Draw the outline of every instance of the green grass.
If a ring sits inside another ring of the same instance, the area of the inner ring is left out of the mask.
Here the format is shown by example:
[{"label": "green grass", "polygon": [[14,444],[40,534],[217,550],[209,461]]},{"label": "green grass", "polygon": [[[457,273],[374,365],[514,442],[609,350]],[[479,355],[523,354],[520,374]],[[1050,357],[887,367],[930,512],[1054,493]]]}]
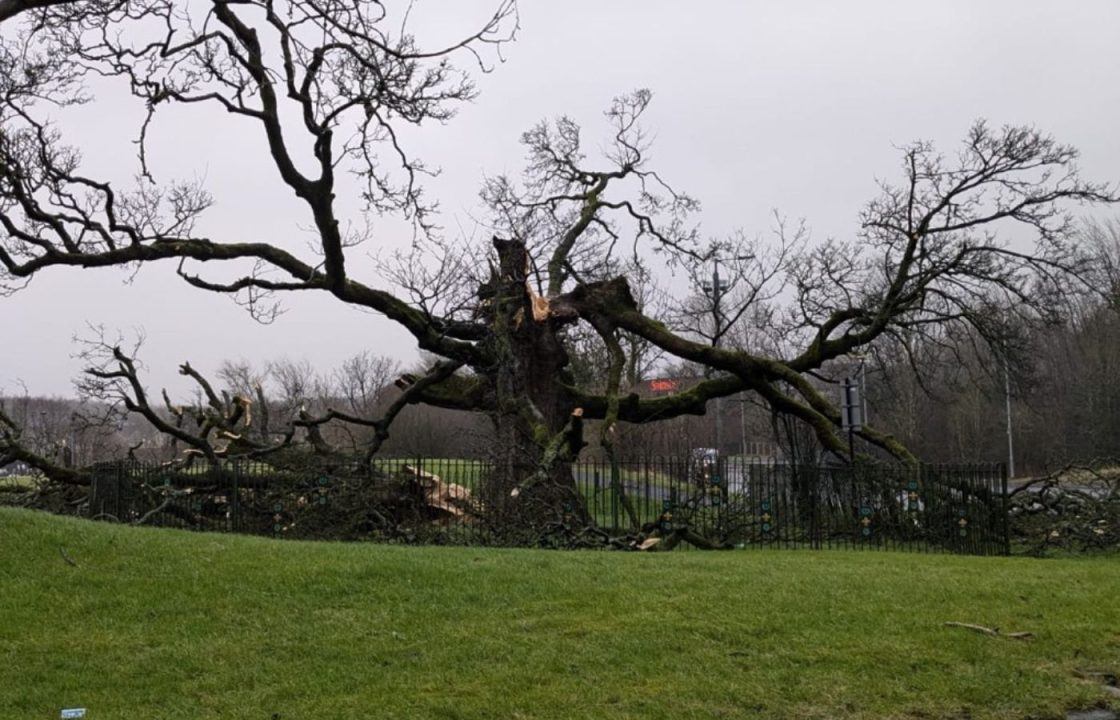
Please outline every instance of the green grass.
[{"label": "green grass", "polygon": [[[598,526],[606,528],[630,528],[630,521],[622,502],[614,499],[609,487],[597,492],[580,484],[579,489],[589,513]],[[663,511],[663,504],[661,500],[644,496],[630,490],[628,497],[640,523],[655,521]]]},{"label": "green grass", "polygon": [[[636,468],[632,466],[622,465],[619,469],[619,479],[633,495],[642,492],[646,489],[668,489],[682,485],[682,478],[674,478],[672,474],[653,466],[647,466],[643,468]],[[609,464],[604,461],[600,464],[593,465],[581,463],[576,465],[576,480],[579,485],[587,485],[593,483],[592,474],[597,470],[599,474],[599,482],[601,486],[609,486],[611,482],[611,472]]]},{"label": "green grass", "polygon": [[[638,554],[319,544],[117,526],[0,508],[0,718],[56,718],[62,706],[85,706],[91,719],[537,718],[1046,718],[1105,701],[1102,691],[1075,678],[1076,669],[1120,670],[1120,563],[1114,560],[1037,560],[808,551]],[[1036,633],[1030,642],[990,637],[942,625],[950,619]]]},{"label": "green grass", "polygon": [[0,477],[0,488],[20,490],[27,490],[34,489],[38,481],[35,477],[24,475],[12,475]]},{"label": "green grass", "polygon": [[403,469],[405,466],[418,467],[424,471],[438,475],[443,482],[455,483],[472,488],[476,487],[486,465],[483,461],[467,459],[447,458],[422,458],[418,459],[398,458],[377,458],[375,462],[375,467],[390,472]]},{"label": "green grass", "polygon": [[[476,493],[487,468],[486,461],[452,458],[383,458],[377,460],[376,466],[387,471],[402,470],[405,466],[418,467],[440,477],[444,482],[457,483]],[[619,474],[623,482],[629,489],[630,498],[639,517],[644,523],[657,518],[663,509],[661,500],[642,497],[641,492],[647,487],[670,487],[671,481],[668,475],[658,471],[642,472],[624,468]],[[604,464],[600,481],[600,491],[596,493],[589,469],[576,479],[576,486],[583,497],[591,514],[600,526],[615,526],[615,507],[611,503],[607,488],[610,482],[609,469]],[[617,521],[620,526],[629,527],[628,517],[620,505],[617,509]]]},{"label": "green grass", "polygon": [[[378,458],[375,462],[375,466],[389,471],[401,469],[406,466],[415,467],[419,465],[423,470],[437,475],[444,481],[457,483],[471,487],[475,487],[483,476],[488,465],[486,461],[456,458]],[[639,470],[624,466],[620,471],[620,477],[627,487],[651,487],[667,488],[679,484],[679,481],[674,482],[670,475],[660,470],[652,469]],[[610,483],[609,465],[605,463],[598,466],[582,463],[576,466],[580,470],[576,480],[578,486],[590,486],[592,482],[591,474],[596,468],[600,473],[600,483],[605,485]]]}]

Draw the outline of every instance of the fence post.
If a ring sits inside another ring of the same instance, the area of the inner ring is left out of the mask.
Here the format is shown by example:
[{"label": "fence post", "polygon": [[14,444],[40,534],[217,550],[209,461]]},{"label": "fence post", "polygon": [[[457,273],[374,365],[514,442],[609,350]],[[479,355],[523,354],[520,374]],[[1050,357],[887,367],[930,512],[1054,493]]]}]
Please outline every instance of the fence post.
[{"label": "fence post", "polygon": [[239,482],[241,470],[241,461],[235,461],[233,465],[232,482],[232,491],[230,497],[230,516],[231,532],[239,532],[239,516],[240,512],[239,499],[240,494],[239,489]]},{"label": "fence post", "polygon": [[115,511],[114,516],[120,522],[123,516],[123,501],[125,480],[123,470],[123,462],[118,462],[115,467],[116,473]]},{"label": "fence post", "polygon": [[97,515],[97,508],[100,502],[100,498],[104,489],[100,487],[101,483],[101,472],[99,468],[95,468],[91,474],[91,479],[87,512],[87,517],[91,519]]},{"label": "fence post", "polygon": [[812,549],[821,550],[821,515],[820,471],[819,466],[816,470],[808,475],[810,484],[809,491],[806,495],[811,503],[810,514],[810,545]]}]

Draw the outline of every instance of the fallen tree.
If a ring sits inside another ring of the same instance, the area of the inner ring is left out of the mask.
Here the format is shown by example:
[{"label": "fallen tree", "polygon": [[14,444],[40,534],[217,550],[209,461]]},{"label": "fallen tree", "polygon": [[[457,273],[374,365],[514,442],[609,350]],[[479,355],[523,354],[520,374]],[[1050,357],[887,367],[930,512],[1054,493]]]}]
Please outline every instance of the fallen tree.
[{"label": "fallen tree", "polygon": [[[450,119],[456,106],[476,96],[469,76],[451,64],[459,56],[487,71],[516,30],[516,5],[503,1],[475,32],[444,48],[423,49],[402,18],[379,3],[308,0],[183,3],[145,0],[125,3],[32,3],[0,19],[15,24],[19,45],[4,40],[0,62],[0,278],[6,291],[57,268],[135,267],[174,262],[182,281],[202,291],[232,295],[259,319],[273,316],[277,297],[316,293],[381,315],[402,326],[434,360],[425,373],[399,379],[400,395],[383,416],[298,412],[272,432],[250,432],[253,398],[224,394],[186,362],[180,370],[201,389],[199,405],[154,404],[136,371],[135,355],[104,341],[86,376],[91,394],[112,397],[184,448],[183,463],[202,462],[214,468],[235,457],[336,467],[353,459],[334,453],[319,429],[332,422],[373,429],[363,460],[374,458],[401,408],[417,402],[487,414],[498,437],[490,500],[515,506],[525,528],[550,527],[565,504],[576,503],[577,525],[590,526],[571,485],[571,464],[587,443],[585,424],[598,421],[598,444],[611,456],[619,423],[651,423],[705,411],[710,401],[746,391],[778,416],[795,418],[836,458],[850,454],[839,410],[822,385],[855,354],[885,343],[941,342],[962,328],[1005,352],[1014,350],[1016,322],[1053,313],[1053,299],[1084,280],[1087,256],[1073,239],[1069,206],[1117,201],[1113,187],[1080,179],[1076,151],[1034,128],[973,123],[956,155],[945,157],[924,141],[902,148],[901,178],[868,203],[850,242],[811,243],[804,229],[780,226],[770,243],[738,236],[711,244],[702,242],[693,221],[699,204],[650,167],[648,134],[641,123],[652,97],[645,89],[617,98],[605,112],[609,138],[601,154],[588,158],[577,123],[567,118],[537,125],[522,136],[529,162],[521,178],[490,178],[481,192],[497,234],[487,248],[465,248],[440,236],[420,183],[426,167],[405,150],[399,129]],[[221,111],[222,122],[240,122],[259,131],[268,162],[310,224],[314,238],[311,254],[293,251],[290,243],[202,235],[195,228],[213,199],[199,182],[158,184],[149,168],[148,128],[166,113],[198,104]],[[82,174],[80,155],[48,117],[46,103],[81,108],[94,75],[119,84],[143,110],[135,189]],[[649,279],[651,263],[692,270],[718,257],[738,290],[704,334],[688,326],[687,297],[661,312],[631,278]],[[650,349],[707,368],[704,381],[661,397],[643,397],[622,381],[636,354]],[[372,228],[384,212],[407,218],[419,234],[412,251],[384,264],[380,278],[360,278],[348,261],[356,246],[376,243]],[[30,464],[58,483],[85,485],[89,474],[30,452],[14,424],[3,420],[0,454]],[[593,337],[607,358],[603,381],[579,382],[572,371],[573,337]],[[861,448],[913,463],[913,455],[887,432],[865,425],[855,432]],[[750,317],[763,341],[753,348],[719,344],[730,322]],[[353,191],[365,202],[364,223],[347,224],[338,196]],[[1033,248],[998,234],[1009,225],[1034,234]],[[357,191],[340,180],[345,170],[362,181]]]},{"label": "fallen tree", "polygon": [[1013,539],[1025,553],[1037,555],[1113,551],[1120,550],[1120,464],[1113,460],[1100,459],[1088,463],[1072,464],[1044,476],[1031,479],[1017,486],[1010,492]]}]

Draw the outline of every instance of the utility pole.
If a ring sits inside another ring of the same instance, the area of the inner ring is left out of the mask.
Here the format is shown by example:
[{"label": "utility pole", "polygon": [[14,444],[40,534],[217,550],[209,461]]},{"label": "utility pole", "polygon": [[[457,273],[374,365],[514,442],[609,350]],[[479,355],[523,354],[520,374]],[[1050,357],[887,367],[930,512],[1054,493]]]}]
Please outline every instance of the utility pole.
[{"label": "utility pole", "polygon": [[1005,358],[1004,365],[1006,420],[1007,443],[1008,449],[1008,477],[1015,478],[1015,473],[1013,435],[1012,415],[1011,404],[1011,394],[1009,374],[1009,364]]},{"label": "utility pole", "polygon": [[[721,302],[724,295],[730,288],[730,284],[721,279],[719,273],[719,260],[718,255],[713,257],[713,269],[711,281],[702,281],[701,286],[706,296],[711,298],[714,327],[712,338],[712,347],[718,347],[723,330]],[[715,445],[718,452],[722,450],[723,423],[722,410],[722,398],[718,397],[715,400]],[[711,377],[711,369],[707,368],[705,372],[706,377]]]},{"label": "utility pole", "polygon": [[841,390],[841,402],[842,428],[847,431],[849,448],[849,460],[854,463],[854,434],[862,429],[867,422],[866,389],[866,371],[865,356],[861,354],[853,354],[860,362],[858,370],[854,377],[850,376],[843,378]]},{"label": "utility pole", "polygon": [[738,398],[740,411],[740,435],[741,455],[745,458],[747,454],[747,439],[745,410],[746,396],[744,391],[740,391]]}]

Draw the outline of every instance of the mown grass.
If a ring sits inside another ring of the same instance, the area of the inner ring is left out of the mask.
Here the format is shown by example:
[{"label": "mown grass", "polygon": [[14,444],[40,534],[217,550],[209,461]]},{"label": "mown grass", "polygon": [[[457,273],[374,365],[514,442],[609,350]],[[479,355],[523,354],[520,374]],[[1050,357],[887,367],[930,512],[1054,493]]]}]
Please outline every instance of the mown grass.
[{"label": "mown grass", "polygon": [[[65,706],[87,706],[90,720],[125,718],[317,719],[322,718],[657,718],[760,717],[787,718],[1044,718],[1104,702],[1104,693],[1073,675],[1078,669],[1120,670],[1120,564],[1113,560],[1038,560],[809,551],[638,554],[320,544],[114,526],[0,507],[0,718],[52,718]],[[1031,642],[994,638],[942,625],[950,619],[1035,633]]]},{"label": "mown grass", "polygon": [[[476,494],[488,468],[486,461],[455,458],[383,458],[377,460],[376,467],[389,472],[400,471],[406,467],[419,468],[435,475],[445,482],[456,483]],[[605,465],[598,468],[600,475],[597,484],[592,476],[593,468],[589,465],[578,466],[575,485],[596,523],[602,526],[629,527],[629,519],[621,504],[612,500],[609,488],[611,480],[609,466]],[[641,471],[630,469],[621,469],[620,480],[628,490],[631,502],[641,521],[646,522],[656,519],[662,511],[662,499],[643,497],[642,491],[654,488],[670,488],[671,480],[667,474],[659,471]]]},{"label": "mown grass", "polygon": [[[454,458],[377,458],[374,466],[387,471],[401,470],[406,466],[416,467],[439,476],[443,481],[474,487],[487,472],[488,462],[481,460]],[[639,469],[625,465],[620,468],[619,477],[626,486],[633,488],[650,487],[667,488],[679,484],[681,480],[674,480],[670,474],[661,469],[646,467]],[[600,485],[610,484],[610,465],[605,462],[601,464],[579,463],[576,467],[575,480],[577,485],[591,487],[593,483],[592,473],[598,471]]]},{"label": "mown grass", "polygon": [[27,475],[9,475],[7,476],[0,476],[0,488],[19,490],[29,490],[35,488],[39,480],[35,477]]},{"label": "mown grass", "polygon": [[460,484],[469,488],[476,487],[486,468],[486,462],[478,460],[453,458],[378,458],[375,462],[375,467],[388,472],[402,471],[406,466],[419,469],[436,475],[445,482]]}]

